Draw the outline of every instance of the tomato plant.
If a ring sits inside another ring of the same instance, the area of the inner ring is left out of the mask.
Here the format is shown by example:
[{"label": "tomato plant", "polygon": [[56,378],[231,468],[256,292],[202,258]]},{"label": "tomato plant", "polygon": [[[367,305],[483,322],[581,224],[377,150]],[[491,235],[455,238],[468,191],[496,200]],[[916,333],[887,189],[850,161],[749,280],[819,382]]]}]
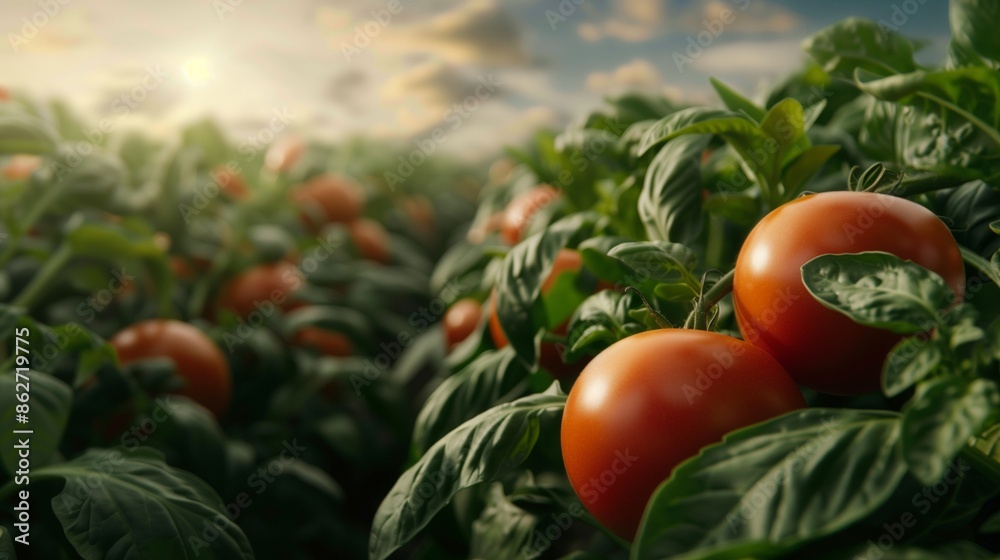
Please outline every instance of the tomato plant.
[{"label": "tomato plant", "polygon": [[964,292],[965,270],[959,248],[948,228],[929,210],[912,201],[882,194],[862,192],[832,192],[803,196],[776,209],[762,219],[749,234],[741,249],[736,263],[733,290],[735,314],[743,337],[775,357],[800,384],[819,391],[844,395],[879,391],[882,367],[888,353],[901,337],[895,333],[856,323],[812,298],[802,281],[800,268],[808,261],[820,255],[882,251],[913,262],[939,274],[960,300]]}]

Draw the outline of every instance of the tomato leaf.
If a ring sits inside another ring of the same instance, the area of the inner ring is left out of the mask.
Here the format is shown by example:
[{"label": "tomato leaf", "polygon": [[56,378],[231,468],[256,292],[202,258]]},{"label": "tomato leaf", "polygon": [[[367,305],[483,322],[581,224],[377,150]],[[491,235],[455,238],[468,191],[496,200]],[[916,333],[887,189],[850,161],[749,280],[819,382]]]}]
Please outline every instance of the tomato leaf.
[{"label": "tomato leaf", "polygon": [[[969,265],[983,272],[991,281],[1000,287],[1000,268],[996,267],[995,262],[990,262],[974,252],[964,247],[960,247],[961,254],[965,262]],[[997,261],[995,253],[993,261]]]},{"label": "tomato leaf", "polygon": [[993,69],[1000,69],[1000,38],[991,22],[1000,21],[1000,5],[990,0],[952,0],[949,4],[949,17],[951,25],[952,43],[976,54],[978,58],[985,59]]},{"label": "tomato leaf", "polygon": [[700,235],[703,228],[704,218],[701,206],[701,155],[709,141],[708,135],[691,135],[672,140],[657,153],[647,170],[639,201],[639,214],[647,235],[651,240],[684,243],[692,242]]},{"label": "tomato leaf", "polygon": [[840,146],[832,145],[816,145],[808,148],[801,152],[783,171],[782,180],[787,193],[797,193],[807,181],[812,178],[827,161],[831,157],[839,151]]},{"label": "tomato leaf", "polygon": [[586,354],[596,354],[618,340],[645,330],[645,326],[631,318],[629,312],[636,304],[637,298],[631,294],[608,290],[603,290],[591,296],[578,307],[569,324],[567,339],[568,350],[565,359],[572,362]]},{"label": "tomato leaf", "polygon": [[677,466],[670,478],[659,487],[650,500],[632,550],[634,560],[669,557],[687,558],[769,556],[787,553],[805,543],[837,532],[875,512],[892,494],[906,473],[906,465],[898,455],[898,415],[890,412],[839,409],[809,409],[792,413],[728,434],[721,443],[704,448],[699,455]]},{"label": "tomato leaf", "polygon": [[16,560],[16,553],[14,547],[12,538],[8,529],[4,526],[0,526],[0,560]]},{"label": "tomato leaf", "polygon": [[995,411],[1000,405],[1000,389],[992,380],[968,377],[949,377],[935,378],[920,384],[914,397],[903,411],[902,426],[902,450],[911,471],[923,484],[932,485],[939,481],[948,466],[960,450],[966,446],[970,438],[982,431],[985,423],[995,415]]},{"label": "tomato leaf", "polygon": [[[69,417],[73,397],[71,388],[54,376],[36,371],[31,371],[25,374],[29,380],[19,379],[13,374],[0,375],[0,446],[0,463],[11,476],[17,470],[19,449],[15,447],[20,439],[30,439],[32,466],[45,466],[58,456],[58,448]],[[15,391],[30,395],[27,414],[28,422],[24,424],[16,422],[16,406],[22,403],[16,397]],[[15,434],[12,430],[32,430],[31,434]]]},{"label": "tomato leaf", "polygon": [[[69,540],[80,555],[87,559],[121,557],[144,559],[176,558],[181,559],[203,558],[214,559],[255,557],[246,536],[236,524],[229,521],[222,501],[212,488],[192,474],[166,465],[160,453],[150,449],[142,448],[129,452],[92,448],[72,461],[34,471],[33,479],[59,478],[65,481],[62,491],[53,498],[52,507]],[[209,542],[203,538],[206,525],[214,528],[217,538]],[[216,522],[219,517],[226,521],[221,528]]]},{"label": "tomato leaf", "polygon": [[579,238],[585,237],[595,222],[595,217],[588,213],[579,213],[558,221],[543,232],[530,237],[517,245],[504,258],[496,289],[498,319],[511,345],[526,364],[534,364],[537,357],[537,346],[536,335],[543,326],[542,312],[534,309],[541,293],[541,286],[551,270],[558,252]]},{"label": "tomato leaf", "polygon": [[11,112],[2,112],[0,116],[0,154],[49,154],[55,151],[58,143],[58,136],[55,130],[46,122],[30,115]]},{"label": "tomato leaf", "polygon": [[944,310],[955,296],[938,275],[909,261],[904,261],[888,253],[874,251],[854,254],[824,255],[814,258],[802,266],[802,279],[807,289],[824,306],[848,316],[857,323],[889,330],[902,334],[911,334],[924,331],[935,326],[940,320],[937,310]]},{"label": "tomato leaf", "polygon": [[484,352],[463,369],[444,380],[427,399],[417,417],[413,433],[413,446],[418,454],[423,454],[436,441],[464,422],[496,405],[512,400],[524,392],[523,382],[530,373],[518,359],[512,348],[508,347],[500,350]]},{"label": "tomato leaf", "polygon": [[524,461],[536,443],[544,423],[546,429],[557,429],[566,396],[559,391],[555,382],[548,391],[495,407],[466,422],[435,443],[419,461],[402,474],[381,504],[375,516],[369,542],[369,557],[373,560],[383,560],[418,533],[438,511],[445,507],[459,490],[484,482],[497,481]]},{"label": "tomato leaf", "polygon": [[710,78],[709,81],[714,89],[728,109],[735,112],[742,112],[758,123],[764,119],[765,114],[765,110],[740,94],[722,82],[714,78]]},{"label": "tomato leaf", "polygon": [[847,18],[817,32],[803,41],[803,49],[824,67],[825,72],[832,74],[846,74],[858,67],[884,75],[915,70],[914,53],[913,44],[899,33],[884,28],[874,21],[860,18]]},{"label": "tomato leaf", "polygon": [[930,376],[941,363],[943,356],[940,340],[919,335],[900,340],[890,352],[883,366],[882,377],[882,389],[886,396],[893,397],[901,393],[915,384]]},{"label": "tomato leaf", "polygon": [[519,558],[523,554],[530,558],[530,542],[538,517],[513,504],[504,493],[502,484],[495,483],[490,486],[487,498],[488,502],[477,520],[473,522],[470,549],[470,558]]}]

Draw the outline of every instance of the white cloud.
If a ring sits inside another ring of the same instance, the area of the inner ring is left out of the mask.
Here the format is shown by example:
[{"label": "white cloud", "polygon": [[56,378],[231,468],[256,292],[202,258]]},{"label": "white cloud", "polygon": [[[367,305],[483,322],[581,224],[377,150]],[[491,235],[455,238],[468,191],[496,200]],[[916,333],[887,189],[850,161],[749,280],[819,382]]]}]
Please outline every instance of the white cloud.
[{"label": "white cloud", "polygon": [[800,66],[805,57],[797,41],[739,41],[717,44],[705,49],[701,55],[693,59],[691,66],[700,72],[717,75],[724,74],[739,76],[758,77],[784,74]]},{"label": "white cloud", "polygon": [[583,39],[590,42],[594,42],[607,38],[617,39],[626,42],[642,42],[650,39],[664,30],[663,25],[665,14],[665,1],[657,0],[619,0],[612,3],[613,9],[610,15],[598,22],[582,22],[577,27],[577,33]]},{"label": "white cloud", "polygon": [[785,33],[793,30],[802,23],[801,16],[779,5],[762,0],[742,0],[738,2],[727,0],[706,0],[693,7],[682,16],[683,26],[689,29],[703,29],[706,22],[732,20],[732,23],[725,24],[725,28],[751,33]]}]

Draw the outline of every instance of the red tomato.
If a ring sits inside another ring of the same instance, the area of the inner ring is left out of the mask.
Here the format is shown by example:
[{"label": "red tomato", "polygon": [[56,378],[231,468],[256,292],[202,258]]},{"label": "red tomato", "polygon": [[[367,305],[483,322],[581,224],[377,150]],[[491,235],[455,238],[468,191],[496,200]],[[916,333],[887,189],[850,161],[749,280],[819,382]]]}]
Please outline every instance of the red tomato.
[{"label": "red tomato", "polygon": [[286,261],[277,261],[252,267],[230,281],[223,287],[218,303],[219,307],[233,311],[244,319],[256,310],[266,314],[275,308],[289,311],[299,306],[292,300],[293,293],[301,286],[302,280],[301,275],[294,265]]},{"label": "red tomato", "polygon": [[964,268],[959,249],[949,230],[932,212],[913,202],[893,196],[861,192],[829,192],[801,197],[774,210],[755,226],[744,243],[736,262],[733,291],[736,316],[743,338],[773,355],[799,384],[821,392],[844,395],[853,395],[879,390],[882,364],[888,352],[902,337],[891,332],[857,324],[847,317],[823,306],[808,293],[801,279],[801,266],[818,255],[883,251],[914,262],[939,274],[960,297],[964,291]]},{"label": "red tomato", "polygon": [[354,346],[350,339],[342,333],[331,331],[317,327],[308,326],[298,330],[292,338],[292,344],[312,349],[326,356],[339,357],[346,357],[354,355],[355,351]]},{"label": "red tomato", "polygon": [[279,139],[270,146],[265,154],[265,167],[276,172],[287,172],[294,167],[296,163],[300,160],[305,150],[305,146],[300,138],[293,136],[289,136]]},{"label": "red tomato", "polygon": [[363,258],[384,264],[389,264],[390,258],[388,233],[378,222],[365,218],[352,221],[348,226],[350,236],[358,252]]},{"label": "red tomato", "polygon": [[[583,365],[580,363],[568,364],[563,361],[561,353],[557,345],[551,342],[544,342],[540,345],[539,354],[539,364],[559,379],[569,378],[579,372]],[[583,265],[582,255],[578,251],[570,249],[562,249],[557,255],[551,272],[542,284],[541,291],[543,296],[550,292],[561,274],[579,271]],[[495,289],[490,298],[490,315],[489,324],[491,336],[497,348],[502,348],[507,346],[509,342],[499,320],[496,304],[496,294]],[[568,319],[553,329],[552,333],[564,336],[568,331]]]},{"label": "red tomato", "polygon": [[473,333],[478,326],[482,317],[482,304],[474,298],[465,298],[456,302],[448,309],[443,318],[443,326],[446,339],[449,350],[464,340]]},{"label": "red tomato", "polygon": [[557,198],[561,194],[558,190],[548,185],[541,185],[517,196],[509,203],[504,211],[500,228],[503,239],[511,245],[517,244],[521,239],[523,233],[536,213],[544,206]]},{"label": "red tomato", "polygon": [[38,156],[25,154],[16,154],[12,156],[3,170],[3,177],[8,180],[25,180],[29,178],[33,172],[41,166],[42,158]]},{"label": "red tomato", "polygon": [[218,166],[214,171],[212,175],[213,180],[218,184],[223,194],[234,200],[242,200],[247,198],[250,193],[249,189],[241,174],[233,173],[225,166]]},{"label": "red tomato", "polygon": [[194,400],[212,412],[217,418],[221,418],[228,408],[231,394],[231,376],[227,360],[216,344],[200,330],[189,324],[174,320],[157,319],[141,322],[130,326],[113,336],[109,342],[115,349],[123,365],[140,360],[152,358],[169,358],[174,362],[176,375],[185,381],[185,386],[177,392]]},{"label": "red tomato", "polygon": [[364,210],[364,192],[360,185],[348,178],[331,174],[323,174],[315,177],[289,191],[289,197],[299,209],[300,219],[308,229],[315,231],[328,223],[348,223],[359,218]]},{"label": "red tomato", "polygon": [[642,333],[620,340],[597,355],[583,370],[568,395],[561,428],[561,448],[569,480],[583,504],[594,517],[624,539],[633,539],[647,502],[658,485],[669,477],[675,466],[698,453],[701,448],[718,441],[729,432],[805,406],[805,401],[791,378],[774,359],[761,350],[745,342],[713,332],[678,329],[662,329]]}]

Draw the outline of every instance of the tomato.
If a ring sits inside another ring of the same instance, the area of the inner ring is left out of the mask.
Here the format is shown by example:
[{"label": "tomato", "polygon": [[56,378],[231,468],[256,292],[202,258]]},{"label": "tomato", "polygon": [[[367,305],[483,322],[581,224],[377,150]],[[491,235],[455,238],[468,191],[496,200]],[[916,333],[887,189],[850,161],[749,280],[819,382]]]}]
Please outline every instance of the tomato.
[{"label": "tomato", "polygon": [[327,356],[336,357],[346,357],[354,355],[355,351],[352,341],[345,335],[341,333],[311,326],[307,326],[298,330],[292,338],[292,343],[298,346],[309,348]]},{"label": "tomato", "polygon": [[647,502],[658,485],[669,477],[674,467],[732,431],[806,406],[802,395],[781,365],[761,350],[745,342],[717,333],[697,330],[663,329],[638,334],[621,340],[599,353],[583,370],[568,395],[561,427],[561,449],[570,483],[588,511],[603,524],[625,539],[633,539]]},{"label": "tomato", "polygon": [[228,282],[222,289],[218,306],[232,311],[242,318],[246,318],[255,311],[267,314],[276,307],[288,312],[299,306],[292,298],[294,292],[302,285],[301,275],[294,265],[286,261],[275,261],[250,268]]},{"label": "tomato", "polygon": [[25,154],[15,154],[10,159],[4,168],[2,174],[5,179],[10,180],[27,180],[32,174],[37,169],[41,166],[42,158],[38,156]]},{"label": "tomato", "polygon": [[429,199],[422,195],[413,195],[402,199],[401,203],[403,212],[418,231],[424,235],[429,236],[433,234],[435,230],[434,215],[433,207]]},{"label": "tomato", "polygon": [[846,316],[824,307],[809,294],[801,279],[801,266],[818,255],[883,251],[914,262],[939,274],[960,297],[964,291],[964,268],[958,246],[948,229],[932,212],[913,202],[893,196],[862,192],[828,192],[801,197],[774,210],[754,227],[740,251],[735,268],[733,294],[737,321],[744,338],[774,356],[800,384],[821,392],[843,395],[853,395],[879,390],[882,365],[887,354],[902,337],[887,331],[856,324]]},{"label": "tomato", "polygon": [[4,102],[8,101],[12,99],[9,92],[5,87],[1,86],[0,87],[0,102]]},{"label": "tomato", "polygon": [[249,189],[245,181],[241,175],[237,173],[233,173],[225,166],[218,166],[212,174],[213,180],[218,184],[223,194],[233,200],[242,200],[247,198],[250,193]]},{"label": "tomato", "polygon": [[122,365],[149,358],[169,358],[174,362],[176,375],[185,381],[185,386],[176,392],[197,402],[212,412],[217,418],[221,418],[228,408],[231,394],[231,376],[227,360],[216,344],[200,330],[189,324],[174,320],[155,319],[134,324],[114,335],[109,341],[116,350]]},{"label": "tomato", "polygon": [[305,150],[305,145],[302,140],[294,136],[288,136],[280,139],[275,142],[270,146],[265,154],[265,167],[270,170],[277,172],[289,172],[301,158]]},{"label": "tomato", "polygon": [[[568,364],[564,362],[557,344],[550,342],[544,342],[540,345],[539,354],[539,364],[551,373],[558,379],[566,379],[578,373],[582,367],[581,363]],[[552,290],[560,276],[565,273],[572,273],[580,271],[583,265],[582,255],[578,251],[570,249],[563,249],[557,254],[552,270],[541,286],[541,291],[543,296],[547,294]],[[500,323],[497,311],[495,289],[490,298],[489,325],[492,340],[497,348],[505,347],[510,343]],[[567,333],[569,318],[551,330],[554,334],[563,336]]]},{"label": "tomato", "polygon": [[327,223],[348,223],[359,218],[364,210],[364,192],[360,185],[345,177],[331,174],[323,174],[315,177],[292,189],[289,194],[290,199],[298,207],[301,221],[310,231],[316,231]]},{"label": "tomato", "polygon": [[482,304],[474,298],[463,298],[452,305],[446,312],[443,318],[443,326],[446,339],[449,350],[464,340],[473,333],[479,324],[483,313]]},{"label": "tomato", "polygon": [[350,237],[360,256],[369,260],[385,264],[390,263],[389,240],[388,234],[379,223],[369,219],[362,218],[352,221],[348,226]]},{"label": "tomato", "polygon": [[500,226],[502,238],[511,245],[517,244],[521,239],[523,233],[536,213],[544,206],[557,198],[561,194],[558,190],[548,185],[540,185],[515,197],[507,206],[503,214],[502,221]]}]

